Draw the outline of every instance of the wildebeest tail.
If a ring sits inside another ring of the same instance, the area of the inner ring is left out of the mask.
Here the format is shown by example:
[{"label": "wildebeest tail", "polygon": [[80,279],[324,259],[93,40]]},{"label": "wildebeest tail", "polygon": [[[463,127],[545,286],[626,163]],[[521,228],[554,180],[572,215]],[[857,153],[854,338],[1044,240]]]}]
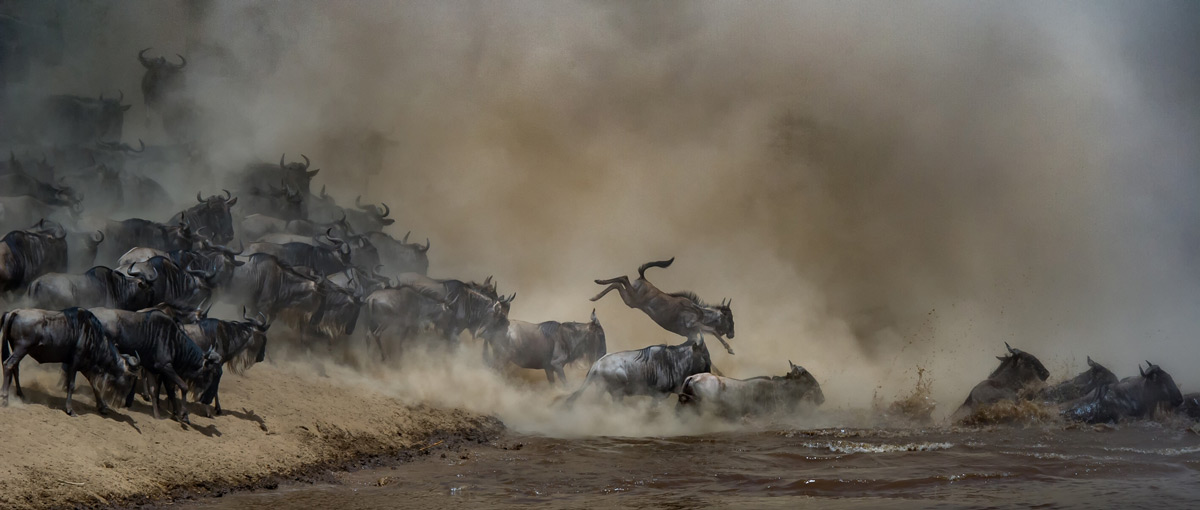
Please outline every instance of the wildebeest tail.
[{"label": "wildebeest tail", "polygon": [[589,371],[579,389],[574,392],[567,397],[563,404],[568,407],[572,406],[575,401],[588,389],[592,382],[595,371],[595,366],[593,363],[593,367]]},{"label": "wildebeest tail", "polygon": [[14,312],[4,312],[2,316],[0,316],[0,354],[0,363],[6,362],[11,353],[11,349],[9,343],[10,316],[12,316]]},{"label": "wildebeest tail", "polygon": [[642,265],[638,269],[639,277],[644,279],[644,272],[648,269],[654,267],[662,268],[666,268],[670,266],[674,261],[674,257],[670,258],[672,259],[661,261],[654,261],[648,262]]}]

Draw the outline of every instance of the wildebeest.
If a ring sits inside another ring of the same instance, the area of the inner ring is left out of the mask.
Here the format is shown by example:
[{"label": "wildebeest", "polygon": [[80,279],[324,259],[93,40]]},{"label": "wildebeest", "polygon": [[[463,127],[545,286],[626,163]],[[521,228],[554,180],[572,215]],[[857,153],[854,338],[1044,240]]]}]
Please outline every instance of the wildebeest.
[{"label": "wildebeest", "polygon": [[[245,198],[245,203],[238,209],[246,216],[242,221],[242,228],[248,232],[242,239],[253,240],[250,234],[269,228],[269,226],[259,226],[256,222],[261,222],[268,218],[285,221],[304,220],[305,216],[303,195],[290,186],[279,188],[271,186],[264,188],[254,188],[239,194]],[[251,220],[254,215],[260,215],[264,218],[253,219],[251,223],[247,224],[246,220]]]},{"label": "wildebeest", "polygon": [[351,248],[344,241],[326,236],[321,246],[304,243],[288,243],[280,245],[271,243],[256,242],[249,245],[246,250],[246,254],[264,253],[272,255],[288,265],[308,267],[325,274],[343,271],[351,265]]},{"label": "wildebeest", "polygon": [[80,210],[78,206],[69,208],[47,204],[31,196],[20,196],[16,197],[0,197],[0,229],[6,229],[0,231],[15,230],[20,229],[44,219],[52,220],[58,223],[70,223]]},{"label": "wildebeest", "polygon": [[463,331],[470,331],[473,336],[478,336],[481,331],[493,329],[507,322],[507,313],[516,294],[503,297],[496,295],[493,287],[453,279],[439,280],[409,273],[401,276],[394,286],[374,292],[364,300],[368,342],[373,341],[384,355],[386,351],[381,341],[385,330],[393,330],[392,338],[403,343],[428,330],[434,330],[445,341],[456,341]]},{"label": "wildebeest", "polygon": [[304,236],[310,238],[327,233],[333,236],[341,238],[347,237],[352,233],[344,217],[329,223],[318,223],[304,219],[292,220],[285,220],[260,214],[255,214],[244,218],[241,223],[242,234],[243,238],[254,241],[279,242],[270,240],[263,237],[274,234],[285,235]]},{"label": "wildebeest", "polygon": [[321,299],[317,307],[310,315],[306,324],[295,324],[296,329],[308,333],[313,333],[331,342],[333,338],[343,335],[352,335],[355,329],[361,311],[362,297],[356,290],[339,286],[326,279],[318,282],[318,289]]},{"label": "wildebeest", "polygon": [[1173,409],[1183,404],[1184,398],[1172,377],[1158,366],[1147,361],[1148,368],[1144,369],[1139,365],[1140,376],[1127,377],[1114,384],[1105,385],[1066,405],[1063,415],[1069,419],[1091,423],[1112,423],[1124,418],[1139,418],[1152,417],[1159,406],[1166,406]]},{"label": "wildebeest", "polygon": [[15,382],[18,397],[23,397],[19,376],[19,363],[26,354],[40,363],[61,363],[65,378],[66,399],[65,410],[68,415],[75,416],[72,406],[76,372],[83,372],[93,390],[98,412],[104,415],[109,408],[105,394],[114,397],[122,394],[129,389],[139,365],[136,356],[121,356],[112,340],[107,336],[97,318],[89,311],[78,308],[69,308],[61,311],[33,309],[17,309],[4,313],[0,321],[0,344],[3,348],[4,370],[4,382],[2,392],[2,404],[7,407],[10,384]]},{"label": "wildebeest", "polygon": [[150,286],[150,304],[164,303],[181,308],[195,308],[208,301],[211,297],[214,273],[190,267],[181,267],[167,257],[155,256],[142,263],[140,268],[137,264],[132,266],[128,276],[141,276]]},{"label": "wildebeest", "polygon": [[81,274],[48,273],[34,280],[27,289],[27,297],[36,307],[46,309],[61,309],[72,306],[90,307],[108,307],[129,310],[136,310],[148,307],[154,304],[150,285],[144,280],[135,276],[127,276],[106,266],[96,266]]},{"label": "wildebeest", "polygon": [[263,313],[268,321],[273,321],[280,312],[292,308],[307,310],[315,310],[321,299],[318,286],[319,278],[303,274],[269,254],[250,254],[243,265],[235,268],[228,284],[220,295],[227,301],[247,307],[251,314]]},{"label": "wildebeest", "polygon": [[190,250],[201,240],[194,235],[193,229],[187,224],[166,225],[138,218],[119,221],[106,221],[103,231],[106,241],[101,247],[98,260],[107,261],[116,260],[129,250],[136,247],[150,248],[166,252],[179,249]]},{"label": "wildebeest", "polygon": [[61,182],[57,185],[49,184],[24,172],[23,167],[11,152],[8,172],[0,174],[0,196],[16,197],[21,196],[30,196],[49,205],[70,207],[79,203],[81,198],[75,191]]},{"label": "wildebeest", "polygon": [[[92,312],[103,326],[106,333],[115,340],[119,352],[136,356],[140,360],[146,376],[151,376],[157,393],[157,383],[161,383],[167,388],[167,396],[180,423],[189,423],[187,407],[187,394],[189,390],[194,394],[200,395],[211,389],[213,381],[219,377],[221,360],[214,348],[204,352],[189,338],[180,325],[169,316],[157,310],[138,312],[105,308],[92,308]],[[160,418],[157,394],[152,397],[152,407],[155,418]],[[174,388],[181,389],[182,405],[175,401]],[[126,398],[126,406],[132,404],[133,391],[129,391]]]},{"label": "wildebeest", "polygon": [[1200,393],[1191,393],[1183,395],[1183,403],[1178,407],[1179,412],[1188,417],[1194,419],[1200,419]]},{"label": "wildebeest", "polygon": [[364,236],[378,251],[380,263],[383,264],[385,273],[393,276],[405,273],[413,273],[423,275],[427,274],[429,263],[427,253],[430,246],[428,237],[424,246],[417,243],[408,244],[409,233],[406,233],[402,240],[396,240],[386,233],[380,232],[367,232]]},{"label": "wildebeest", "polygon": [[158,109],[167,98],[167,96],[179,90],[182,84],[182,71],[187,63],[185,58],[181,55],[177,55],[180,60],[180,64],[174,64],[168,61],[164,57],[150,58],[145,57],[145,53],[152,48],[145,48],[138,53],[138,60],[146,70],[141,82],[141,90],[143,94],[144,104],[153,109]]},{"label": "wildebeest", "polygon": [[[270,326],[261,315],[257,317],[249,317],[243,308],[243,321],[238,322],[207,318],[184,326],[184,331],[196,344],[202,350],[214,349],[227,368],[240,375],[252,365],[264,360],[267,340],[266,332]],[[212,383],[211,393],[216,414],[221,414],[218,390],[220,379],[219,375]]]},{"label": "wildebeest", "polygon": [[[278,166],[264,163],[248,165],[240,176],[237,189],[243,191],[265,191],[274,186],[280,185],[295,189],[302,201],[304,197],[310,195],[310,181],[318,173],[319,169],[308,170],[311,164],[307,156],[303,155],[304,163],[285,163],[286,154],[282,154]],[[303,207],[300,212],[303,216]]]},{"label": "wildebeest", "polygon": [[118,98],[105,100],[102,93],[97,99],[68,95],[54,95],[48,97],[43,105],[39,128],[40,139],[51,144],[80,145],[99,140],[119,140],[122,136],[124,115],[131,105],[122,105],[123,93]]},{"label": "wildebeest", "polygon": [[1041,395],[1044,399],[1054,402],[1065,402],[1079,398],[1100,387],[1119,382],[1117,376],[1105,367],[1095,362],[1088,355],[1087,364],[1089,368],[1075,377],[1048,388]]},{"label": "wildebeest", "polygon": [[1049,376],[1049,372],[1037,358],[1031,354],[1011,347],[1005,343],[1009,355],[996,357],[1002,362],[985,380],[977,384],[971,391],[965,401],[955,413],[955,416],[962,417],[974,410],[977,406],[991,404],[1004,400],[1016,400],[1020,391],[1039,381],[1045,381]]},{"label": "wildebeest", "polygon": [[185,224],[197,231],[204,229],[213,242],[220,244],[226,244],[234,239],[234,228],[230,208],[237,203],[238,198],[233,196],[228,190],[223,190],[226,197],[214,196],[203,199],[198,191],[196,197],[199,203],[173,216],[167,223],[171,225]]},{"label": "wildebeest", "polygon": [[358,210],[350,209],[344,209],[343,214],[345,215],[350,226],[355,232],[365,232],[380,231],[385,227],[394,223],[395,219],[387,218],[390,214],[390,209],[385,202],[378,206],[371,204],[362,205],[360,196],[356,198],[355,205]]},{"label": "wildebeest", "polygon": [[493,335],[485,335],[484,355],[489,364],[498,368],[510,363],[525,369],[543,370],[549,382],[554,384],[556,375],[560,383],[566,384],[564,366],[580,359],[589,366],[607,353],[604,331],[593,309],[590,321],[585,323],[549,321],[535,324],[523,321],[509,321],[508,326]]},{"label": "wildebeest", "polygon": [[820,406],[825,400],[819,384],[809,371],[789,361],[790,370],[785,376],[758,377],[742,380],[718,376],[710,373],[694,374],[685,380],[679,393],[679,405],[695,404],[726,418],[740,418],[746,415],[796,411],[801,405]]},{"label": "wildebeest", "polygon": [[55,225],[45,230],[21,230],[9,232],[0,242],[0,292],[8,292],[22,289],[36,278],[48,272],[62,272],[67,269],[68,257],[67,245],[65,240],[66,232],[59,226]]},{"label": "wildebeest", "polygon": [[684,381],[690,376],[711,371],[712,366],[709,352],[703,341],[688,340],[678,345],[656,345],[637,350],[623,351],[606,354],[593,364],[580,388],[567,398],[566,404],[570,405],[593,386],[598,386],[619,402],[626,396],[646,395],[659,399],[673,393],[678,393]]},{"label": "wildebeest", "polygon": [[595,280],[597,284],[609,286],[590,300],[596,301],[616,289],[627,306],[641,310],[664,329],[697,342],[702,341],[700,337],[705,333],[714,335],[726,349],[729,354],[735,354],[724,338],[734,339],[734,321],[729,301],[717,306],[707,305],[692,292],[667,293],[658,289],[645,278],[644,272],[651,267],[667,268],[673,263],[674,258],[669,260],[648,262],[638,268],[639,278],[631,282],[626,275],[606,280]]}]

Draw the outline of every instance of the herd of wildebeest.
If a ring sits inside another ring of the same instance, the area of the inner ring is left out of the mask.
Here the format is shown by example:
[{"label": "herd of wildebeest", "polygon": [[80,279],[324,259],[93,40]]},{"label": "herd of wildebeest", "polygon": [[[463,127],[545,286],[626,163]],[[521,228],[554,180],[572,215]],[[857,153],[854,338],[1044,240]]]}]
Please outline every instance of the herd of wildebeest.
[{"label": "herd of wildebeest", "polygon": [[[19,365],[26,355],[41,363],[61,363],[65,378],[65,411],[71,415],[76,373],[83,373],[92,388],[99,413],[108,412],[110,402],[131,406],[139,392],[159,418],[159,394],[164,391],[176,419],[187,424],[189,392],[209,415],[220,414],[219,385],[224,368],[240,373],[266,357],[268,336],[316,349],[357,342],[382,359],[402,355],[416,344],[455,345],[463,333],[480,340],[483,358],[497,370],[511,365],[544,371],[550,384],[567,382],[563,367],[575,361],[592,364],[581,387],[562,402],[567,407],[593,388],[617,400],[640,395],[660,399],[677,393],[680,406],[698,405],[732,418],[760,412],[790,412],[823,404],[821,387],[811,373],[793,363],[784,375],[738,380],[715,374],[704,336],[715,337],[731,356],[735,322],[729,301],[710,305],[691,292],[663,292],[646,279],[647,269],[669,267],[674,259],[644,263],[635,279],[624,276],[595,281],[604,287],[592,302],[615,290],[626,305],[642,311],[665,330],[685,338],[683,343],[608,353],[603,329],[593,310],[589,322],[524,322],[507,317],[515,295],[501,295],[491,277],[479,282],[427,276],[429,241],[414,244],[385,232],[394,221],[386,204],[339,205],[323,188],[314,194],[312,182],[319,172],[308,159],[251,164],[224,172],[226,184],[219,195],[197,192],[194,203],[178,211],[161,183],[166,172],[197,167],[195,145],[131,146],[121,141],[126,104],[121,93],[114,97],[49,96],[36,105],[36,122],[6,128],[0,136],[16,147],[0,168],[0,246],[0,288],[9,307],[0,322],[4,377],[1,399],[7,405],[11,385],[22,398]],[[1200,419],[1200,394],[1183,395],[1165,370],[1150,363],[1136,376],[1121,379],[1089,358],[1086,372],[1053,387],[1040,387],[1050,374],[1032,354],[1009,347],[998,368],[972,391],[957,415],[1004,400],[1036,399],[1057,404],[1066,418],[1095,423],[1147,417],[1162,409],[1176,409]],[[192,131],[172,128],[186,122],[188,102],[171,96],[187,63],[147,57],[145,49],[136,56],[145,68],[141,91],[147,110],[159,113],[165,130],[176,140]],[[130,209],[177,211],[154,218],[108,219]],[[208,317],[215,302],[241,312],[239,319]]]}]

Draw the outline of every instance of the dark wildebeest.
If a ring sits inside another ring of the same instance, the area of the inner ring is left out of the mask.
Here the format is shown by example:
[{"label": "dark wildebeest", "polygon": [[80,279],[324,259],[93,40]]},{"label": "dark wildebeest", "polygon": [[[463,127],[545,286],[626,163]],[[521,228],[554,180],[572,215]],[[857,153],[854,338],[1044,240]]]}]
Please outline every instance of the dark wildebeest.
[{"label": "dark wildebeest", "polygon": [[100,140],[119,140],[122,136],[124,115],[131,105],[122,105],[123,93],[116,99],[105,100],[102,94],[96,99],[67,95],[54,95],[47,98],[43,106],[43,114],[46,118],[40,119],[40,139],[45,143],[65,145],[81,145]]},{"label": "dark wildebeest", "polygon": [[33,197],[27,196],[17,197],[0,197],[0,231],[18,230],[44,219],[54,220],[59,223],[66,222],[70,223],[82,209],[77,205],[70,208],[47,204]]},{"label": "dark wildebeest", "polygon": [[221,292],[222,297],[232,303],[246,306],[252,314],[262,313],[269,321],[273,321],[281,311],[290,309],[307,310],[315,310],[319,305],[321,298],[318,285],[320,279],[297,271],[291,266],[281,262],[273,256],[266,254],[253,254],[248,256],[245,264],[235,268],[228,284]]},{"label": "dark wildebeest", "polygon": [[230,208],[237,203],[238,198],[233,196],[228,190],[223,190],[227,197],[213,196],[203,199],[198,191],[197,197],[198,204],[178,213],[169,220],[166,224],[174,225],[185,224],[198,231],[205,229],[204,233],[210,237],[214,243],[225,244],[234,239],[234,233],[233,222]]},{"label": "dark wildebeest", "polygon": [[987,379],[977,384],[971,391],[965,401],[955,413],[955,416],[964,417],[979,406],[991,404],[1004,400],[1017,400],[1019,392],[1040,381],[1045,381],[1049,376],[1049,372],[1040,361],[1033,355],[1011,347],[1005,342],[1009,355],[997,357],[1002,363],[991,373]]},{"label": "dark wildebeest", "polygon": [[0,320],[0,343],[3,347],[4,371],[5,378],[2,391],[2,404],[7,407],[10,384],[15,381],[17,396],[23,398],[19,377],[19,363],[27,354],[40,363],[61,363],[64,372],[66,395],[65,410],[68,415],[75,416],[72,406],[76,372],[83,372],[93,390],[98,412],[104,415],[109,408],[107,401],[114,401],[132,386],[138,364],[136,356],[122,356],[95,316],[88,311],[78,308],[69,308],[61,311],[53,311],[34,309],[18,309],[5,313]]},{"label": "dark wildebeest", "polygon": [[81,275],[58,273],[48,273],[34,280],[27,290],[27,299],[36,306],[45,309],[61,309],[72,306],[93,307],[109,307],[127,310],[136,310],[152,306],[153,294],[149,283],[137,276],[127,276],[108,267],[96,266]]},{"label": "dark wildebeest", "polygon": [[[259,226],[257,222],[268,221],[266,218],[284,221],[305,220],[303,196],[290,185],[279,188],[272,186],[261,189],[257,188],[241,193],[246,199],[243,205],[239,209],[245,216],[242,222],[242,229],[246,231],[242,239],[253,241],[249,234],[270,228],[270,225]],[[262,216],[255,220],[253,216]],[[252,222],[247,224],[247,219]]]},{"label": "dark wildebeest", "polygon": [[[237,189],[243,191],[265,191],[275,186],[280,185],[296,190],[302,202],[304,197],[309,196],[311,179],[318,173],[320,169],[308,170],[311,161],[303,154],[304,163],[285,163],[285,153],[280,159],[278,166],[262,163],[248,165],[240,176]],[[299,218],[303,218],[305,212],[302,206]]]},{"label": "dark wildebeest", "polygon": [[275,235],[292,235],[310,238],[327,233],[332,236],[343,238],[349,237],[352,233],[344,217],[329,223],[318,223],[304,219],[292,220],[285,220],[260,214],[246,216],[241,223],[242,234],[243,238],[253,241],[279,242],[269,240],[264,236]]},{"label": "dark wildebeest", "polygon": [[211,272],[190,267],[181,267],[167,257],[155,256],[140,264],[133,264],[127,275],[142,277],[150,286],[150,304],[164,303],[179,308],[195,308],[200,306],[211,298],[213,282],[216,275]]},{"label": "dark wildebeest", "polygon": [[639,350],[623,351],[606,354],[593,364],[580,388],[567,398],[566,404],[570,405],[592,386],[599,386],[618,402],[627,396],[643,395],[661,399],[672,393],[678,393],[684,381],[690,376],[701,373],[711,372],[712,367],[709,352],[703,341],[688,340],[678,345],[654,345]]},{"label": "dark wildebeest", "polygon": [[62,272],[67,269],[68,257],[67,245],[65,239],[66,234],[60,226],[54,225],[46,229],[40,229],[45,223],[39,223],[34,229],[9,232],[0,242],[0,293],[21,290],[39,276],[51,272]]},{"label": "dark wildebeest", "polygon": [[81,272],[95,265],[95,261],[100,245],[104,240],[104,235],[102,231],[93,232],[68,232],[66,239],[68,250],[68,272]]},{"label": "dark wildebeest", "polygon": [[566,384],[564,368],[567,364],[580,360],[590,366],[607,352],[604,331],[593,309],[590,321],[585,323],[572,322],[564,323],[549,321],[536,324],[522,321],[508,321],[507,328],[497,328],[496,334],[485,334],[484,354],[485,360],[494,367],[499,368],[511,363],[523,369],[543,370],[549,382],[553,385],[556,376],[561,384]]},{"label": "dark wildebeest", "polygon": [[391,282],[378,272],[378,267],[373,271],[369,272],[359,266],[353,266],[344,271],[330,275],[326,279],[331,283],[337,286],[351,291],[362,296],[368,296],[374,292],[388,287]]},{"label": "dark wildebeest", "polygon": [[378,206],[371,204],[362,205],[360,196],[356,198],[355,205],[358,210],[348,209],[344,209],[343,214],[345,215],[350,226],[355,232],[365,232],[380,231],[385,227],[394,223],[396,221],[387,217],[390,215],[390,209],[385,202]]},{"label": "dark wildebeest", "polygon": [[1116,383],[1099,387],[1088,394],[1066,405],[1063,415],[1069,419],[1091,423],[1112,423],[1124,418],[1145,418],[1152,417],[1159,406],[1166,406],[1172,409],[1177,408],[1183,404],[1184,398],[1172,377],[1158,366],[1147,361],[1148,369],[1142,369],[1139,364],[1140,375],[1125,378]]},{"label": "dark wildebeest", "polygon": [[342,240],[326,236],[321,246],[304,243],[292,243],[280,244],[258,242],[250,244],[246,250],[247,254],[263,253],[272,255],[288,265],[308,267],[324,274],[330,274],[342,271],[351,266],[351,247]]},{"label": "dark wildebeest", "polygon": [[144,54],[152,48],[145,48],[138,53],[138,60],[146,70],[141,82],[141,90],[143,94],[144,102],[149,108],[157,110],[167,100],[169,95],[179,91],[182,85],[182,70],[186,65],[186,59],[181,55],[177,55],[180,60],[179,64],[170,63],[165,57],[146,58]]},{"label": "dark wildebeest", "polygon": [[[92,312],[103,326],[106,333],[115,340],[119,352],[138,357],[149,382],[155,390],[152,400],[153,415],[156,419],[160,418],[157,389],[160,382],[166,387],[168,400],[172,405],[175,414],[181,423],[188,423],[187,394],[189,390],[196,396],[211,390],[213,382],[221,373],[221,360],[214,348],[204,352],[190,339],[179,324],[168,315],[156,310],[138,312],[105,308],[92,308]],[[182,405],[177,402],[174,395],[174,388],[181,389]],[[126,397],[126,406],[131,405],[134,392],[130,390]]]},{"label": "dark wildebeest", "polygon": [[[243,321],[237,322],[205,318],[196,323],[184,325],[184,331],[196,344],[202,350],[214,349],[226,366],[236,374],[241,374],[252,365],[264,361],[267,338],[266,333],[270,325],[261,315],[253,318],[249,317],[243,308]],[[212,403],[217,415],[222,413],[218,391],[220,375],[212,382],[211,394],[213,398]]]},{"label": "dark wildebeest", "polygon": [[409,236],[407,232],[402,240],[396,240],[386,233],[380,232],[368,232],[364,235],[378,251],[380,262],[384,267],[386,274],[393,276],[405,273],[414,273],[422,275],[427,274],[429,263],[427,254],[430,244],[428,237],[424,246],[417,243],[409,244],[407,241]]},{"label": "dark wildebeest", "polygon": [[103,230],[107,240],[101,247],[98,260],[107,261],[116,260],[131,249],[137,247],[151,248],[165,252],[181,249],[192,250],[200,239],[194,235],[192,228],[188,224],[166,225],[138,218],[120,221],[107,221]]},{"label": "dark wildebeest", "polygon": [[803,405],[816,407],[824,403],[824,397],[819,384],[810,372],[800,366],[793,364],[789,361],[790,370],[785,376],[758,377],[742,380],[718,376],[710,373],[692,375],[685,380],[679,394],[679,405],[697,404],[702,408],[710,409],[719,416],[735,419],[752,414],[768,414],[780,412],[793,412]]},{"label": "dark wildebeest", "polygon": [[395,286],[374,292],[363,301],[366,309],[367,339],[378,346],[382,356],[387,355],[382,343],[383,333],[390,328],[396,331],[394,337],[397,342],[403,343],[430,329],[435,330],[440,337],[450,342],[456,341],[463,331],[470,331],[473,336],[478,336],[481,331],[496,329],[507,322],[507,314],[516,295],[501,297],[494,294],[494,288],[457,280],[436,280],[421,275],[405,274]]},{"label": "dark wildebeest", "polygon": [[1061,403],[1080,398],[1100,387],[1117,383],[1118,379],[1116,375],[1103,366],[1094,362],[1088,355],[1087,360],[1088,369],[1069,380],[1064,381],[1054,386],[1045,389],[1041,396],[1048,401]]},{"label": "dark wildebeest", "polygon": [[1200,393],[1191,393],[1183,395],[1183,403],[1178,407],[1179,412],[1188,417],[1194,419],[1200,419]]},{"label": "dark wildebeest", "polygon": [[627,306],[641,310],[659,325],[668,331],[685,337],[696,342],[702,342],[701,336],[705,333],[714,335],[731,355],[735,353],[724,338],[734,339],[734,321],[729,301],[717,306],[709,306],[691,292],[666,293],[658,289],[645,278],[644,271],[652,267],[665,268],[671,266],[672,260],[648,262],[638,268],[639,278],[631,282],[626,275],[606,280],[595,280],[597,284],[609,286],[590,300],[596,301],[616,289]]},{"label": "dark wildebeest", "polygon": [[324,278],[318,284],[318,292],[322,298],[318,306],[309,316],[306,324],[297,323],[293,325],[295,329],[324,338],[330,342],[335,338],[342,335],[348,336],[353,334],[362,308],[362,296],[355,290],[339,286]]}]

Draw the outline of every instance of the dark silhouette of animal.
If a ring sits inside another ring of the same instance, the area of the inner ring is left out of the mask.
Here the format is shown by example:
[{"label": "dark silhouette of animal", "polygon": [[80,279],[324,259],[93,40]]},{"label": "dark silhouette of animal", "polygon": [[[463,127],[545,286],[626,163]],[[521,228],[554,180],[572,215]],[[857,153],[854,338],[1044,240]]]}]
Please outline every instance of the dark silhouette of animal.
[{"label": "dark silhouette of animal", "polygon": [[1113,423],[1125,418],[1152,418],[1160,405],[1173,409],[1180,407],[1184,402],[1184,398],[1172,377],[1158,366],[1147,361],[1148,368],[1144,369],[1139,365],[1139,375],[1125,378],[1116,383],[1102,386],[1066,405],[1063,415],[1069,419],[1090,423]]},{"label": "dark silhouette of animal", "polygon": [[499,330],[495,335],[485,335],[484,357],[489,364],[498,368],[510,363],[525,369],[544,370],[549,383],[554,384],[556,375],[560,383],[566,384],[564,366],[578,360],[590,365],[607,353],[604,331],[593,310],[590,321],[585,323],[548,321],[536,324],[522,321],[509,321],[508,326]]},{"label": "dark silhouette of animal", "polygon": [[1093,361],[1089,356],[1087,360],[1088,369],[1071,379],[1062,382],[1054,386],[1044,389],[1041,397],[1049,401],[1061,403],[1077,399],[1101,387],[1119,382],[1117,376],[1103,366]]},{"label": "dark silhouette of animal", "polygon": [[1011,347],[1005,343],[1009,355],[996,357],[1001,363],[985,380],[977,384],[971,391],[965,401],[955,413],[955,417],[964,417],[980,406],[991,404],[1004,400],[1016,400],[1021,391],[1040,381],[1044,381],[1049,377],[1049,373],[1041,362],[1034,355]]}]

